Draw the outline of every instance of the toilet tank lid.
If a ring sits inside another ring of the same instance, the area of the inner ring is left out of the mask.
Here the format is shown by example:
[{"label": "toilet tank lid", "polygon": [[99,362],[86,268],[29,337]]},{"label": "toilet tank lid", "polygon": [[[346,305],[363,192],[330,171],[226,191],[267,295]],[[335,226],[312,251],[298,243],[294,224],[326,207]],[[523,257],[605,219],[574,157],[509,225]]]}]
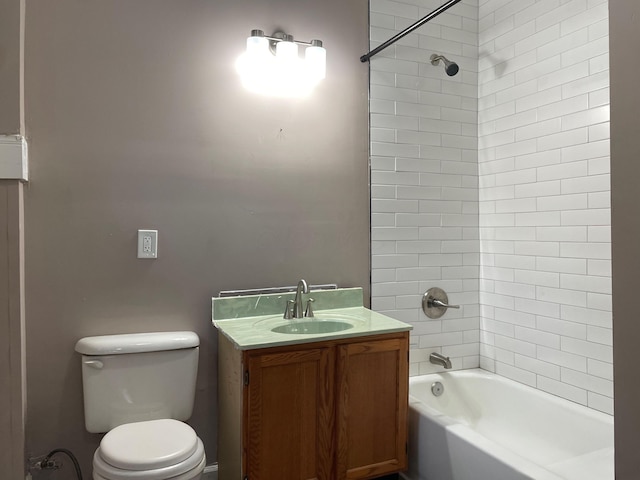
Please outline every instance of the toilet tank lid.
[{"label": "toilet tank lid", "polygon": [[100,336],[85,337],[78,340],[75,346],[75,351],[84,355],[106,355],[139,353],[193,348],[199,346],[199,338],[196,333],[189,331],[176,331],[174,332],[158,332],[127,334],[106,335]]}]

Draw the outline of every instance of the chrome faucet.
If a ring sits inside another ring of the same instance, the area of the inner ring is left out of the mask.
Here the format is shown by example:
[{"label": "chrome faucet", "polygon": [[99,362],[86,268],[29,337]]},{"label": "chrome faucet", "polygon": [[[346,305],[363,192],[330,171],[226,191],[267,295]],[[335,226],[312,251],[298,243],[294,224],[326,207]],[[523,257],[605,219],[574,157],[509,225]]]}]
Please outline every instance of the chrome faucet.
[{"label": "chrome faucet", "polygon": [[296,293],[293,308],[293,318],[298,319],[304,317],[304,311],[302,299],[302,294],[309,294],[309,289],[307,283],[304,279],[301,279],[297,285]]},{"label": "chrome faucet", "polygon": [[452,364],[450,358],[435,352],[432,352],[429,357],[429,359],[430,363],[444,367],[446,369],[450,369],[452,368]]}]

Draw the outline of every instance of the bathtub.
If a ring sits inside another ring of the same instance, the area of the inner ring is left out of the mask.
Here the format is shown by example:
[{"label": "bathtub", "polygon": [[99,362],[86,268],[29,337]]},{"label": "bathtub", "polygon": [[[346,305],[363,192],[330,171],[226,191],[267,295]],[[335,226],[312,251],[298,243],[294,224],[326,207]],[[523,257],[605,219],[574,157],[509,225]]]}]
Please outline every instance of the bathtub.
[{"label": "bathtub", "polygon": [[[403,475],[406,480],[614,480],[613,433],[613,417],[479,369],[474,369],[411,377],[409,391],[409,468]],[[433,382],[441,382],[445,391],[438,398],[431,391]]]}]

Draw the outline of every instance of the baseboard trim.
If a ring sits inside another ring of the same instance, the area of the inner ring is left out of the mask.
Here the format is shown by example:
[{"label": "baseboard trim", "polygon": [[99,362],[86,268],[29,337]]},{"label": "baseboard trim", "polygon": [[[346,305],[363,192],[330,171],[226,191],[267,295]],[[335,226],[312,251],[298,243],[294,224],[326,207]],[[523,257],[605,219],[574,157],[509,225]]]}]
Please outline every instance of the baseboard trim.
[{"label": "baseboard trim", "polygon": [[203,471],[202,480],[217,480],[218,478],[218,465],[216,462],[215,464],[207,465]]}]

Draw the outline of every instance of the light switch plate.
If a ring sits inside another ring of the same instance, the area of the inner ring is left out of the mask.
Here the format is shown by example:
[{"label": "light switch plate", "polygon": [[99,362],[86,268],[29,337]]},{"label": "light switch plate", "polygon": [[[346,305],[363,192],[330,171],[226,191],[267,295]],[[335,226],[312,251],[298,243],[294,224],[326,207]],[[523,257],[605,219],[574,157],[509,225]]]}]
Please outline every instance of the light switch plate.
[{"label": "light switch plate", "polygon": [[140,229],[138,232],[138,242],[137,257],[143,259],[152,259],[157,258],[158,234],[157,230]]}]

